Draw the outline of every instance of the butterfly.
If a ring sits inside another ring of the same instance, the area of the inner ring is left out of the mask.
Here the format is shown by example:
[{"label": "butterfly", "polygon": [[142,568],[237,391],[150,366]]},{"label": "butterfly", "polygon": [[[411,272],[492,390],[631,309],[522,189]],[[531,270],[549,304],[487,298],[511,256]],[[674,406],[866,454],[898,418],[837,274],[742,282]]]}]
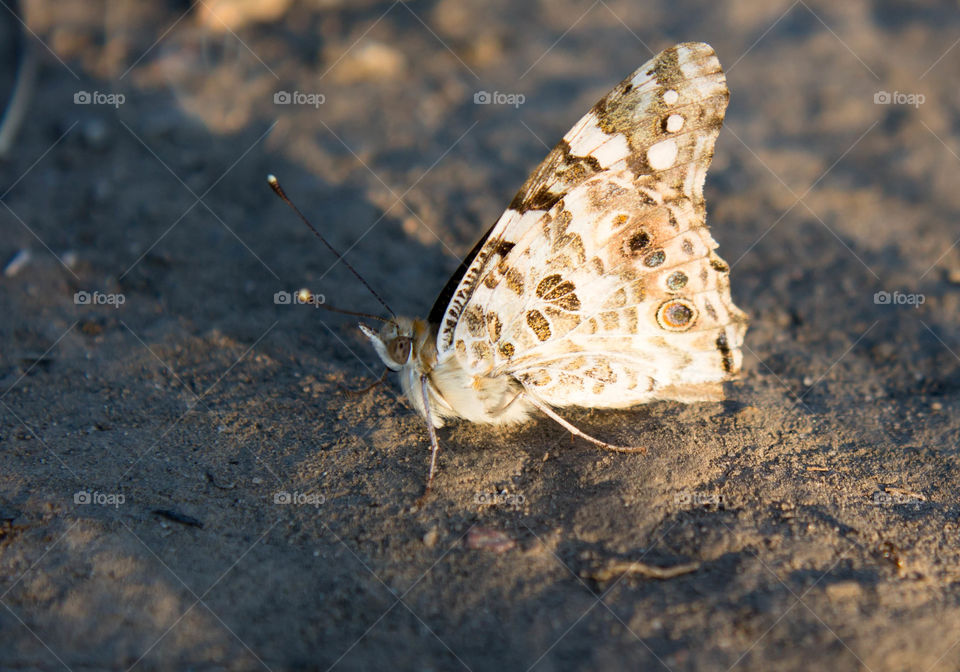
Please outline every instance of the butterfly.
[{"label": "butterfly", "polygon": [[[714,252],[717,245],[706,226],[703,186],[729,98],[723,71],[713,49],[705,43],[682,43],[663,51],[630,75],[580,119],[532,173],[498,221],[474,247],[441,292],[426,319],[390,316],[377,331],[361,322],[360,327],[387,368],[399,373],[402,391],[427,424],[432,451],[425,495],[433,480],[439,446],[435,430],[451,419],[498,425],[520,424],[538,411],[600,448],[626,452],[645,452],[645,447],[615,446],[584,433],[553,410],[568,407],[625,408],[656,400],[713,401],[724,399],[723,384],[739,374],[747,317],[731,300],[728,265]],[[295,209],[271,175],[273,189]]]}]

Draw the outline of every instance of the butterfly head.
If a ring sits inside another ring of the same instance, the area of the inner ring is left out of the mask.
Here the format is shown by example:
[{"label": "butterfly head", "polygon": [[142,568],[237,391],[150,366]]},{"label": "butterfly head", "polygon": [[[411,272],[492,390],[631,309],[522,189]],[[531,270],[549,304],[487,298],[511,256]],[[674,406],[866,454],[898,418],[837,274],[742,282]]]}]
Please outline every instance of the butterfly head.
[{"label": "butterfly head", "polygon": [[423,320],[399,317],[385,322],[379,332],[361,323],[359,326],[362,332],[368,337],[377,353],[386,366],[392,370],[398,371],[418,361],[419,357],[424,350],[424,346],[429,334],[426,324]]}]

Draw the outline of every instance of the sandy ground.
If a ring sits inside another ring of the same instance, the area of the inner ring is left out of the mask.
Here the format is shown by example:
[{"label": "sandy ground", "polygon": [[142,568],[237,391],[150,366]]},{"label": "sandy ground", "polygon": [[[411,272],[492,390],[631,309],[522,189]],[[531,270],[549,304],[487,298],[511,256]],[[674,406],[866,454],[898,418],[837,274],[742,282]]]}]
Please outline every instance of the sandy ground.
[{"label": "sandy ground", "polygon": [[[42,0],[26,6],[42,61],[32,110],[13,157],[0,165],[0,257],[29,248],[33,260],[0,282],[0,450],[0,669],[565,670],[960,670],[960,570],[958,448],[960,437],[960,95],[957,3],[876,1],[574,2],[292,2],[275,21],[222,24],[210,12],[222,3],[155,3]],[[275,305],[274,293],[309,287],[338,307],[377,312],[379,307],[270,193],[263,176],[272,172],[398,313],[425,314],[446,278],[556,139],[607,90],[657,51],[684,39],[710,42],[727,70],[732,99],[707,185],[708,214],[723,257],[732,263],[733,298],[751,317],[743,376],[723,404],[656,403],[627,412],[573,412],[569,418],[600,437],[647,444],[647,456],[603,454],[545,419],[507,433],[461,424],[444,430],[435,493],[416,509],[428,465],[428,437],[392,381],[360,396],[341,391],[373,382],[381,367],[351,320],[306,306]],[[524,96],[522,106],[473,104],[479,90]],[[275,105],[279,91],[298,92],[304,104]],[[100,293],[77,305],[76,292]],[[73,104],[82,90],[95,102]]]}]

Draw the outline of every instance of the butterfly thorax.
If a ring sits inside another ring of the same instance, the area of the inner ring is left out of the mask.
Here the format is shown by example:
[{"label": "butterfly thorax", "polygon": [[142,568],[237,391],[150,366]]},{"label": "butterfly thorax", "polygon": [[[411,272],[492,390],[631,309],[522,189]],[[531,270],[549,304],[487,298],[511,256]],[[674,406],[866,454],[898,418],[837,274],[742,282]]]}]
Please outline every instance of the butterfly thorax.
[{"label": "butterfly thorax", "polygon": [[436,427],[443,427],[445,418],[461,418],[477,423],[510,424],[525,421],[534,408],[520,396],[524,388],[515,378],[505,375],[486,375],[469,372],[454,353],[442,358],[438,354],[436,339],[437,327],[420,318],[399,317],[385,323],[379,333],[361,324],[360,328],[369,339],[380,358],[389,369],[399,372],[402,390],[420,415],[427,419],[427,412],[424,403],[421,380],[426,377],[431,419]]}]

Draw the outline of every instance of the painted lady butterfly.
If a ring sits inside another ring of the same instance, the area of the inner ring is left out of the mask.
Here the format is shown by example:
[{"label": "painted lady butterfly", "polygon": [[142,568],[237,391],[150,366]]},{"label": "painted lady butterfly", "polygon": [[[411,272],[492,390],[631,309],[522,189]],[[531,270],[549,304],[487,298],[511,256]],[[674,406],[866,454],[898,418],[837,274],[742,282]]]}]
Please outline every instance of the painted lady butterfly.
[{"label": "painted lady butterfly", "polygon": [[[596,446],[619,451],[642,452],[644,448],[612,445],[584,434],[552,410],[565,407],[622,408],[656,400],[709,401],[723,399],[722,383],[738,374],[747,318],[731,301],[728,265],[713,251],[717,246],[706,227],[703,185],[729,97],[722,69],[710,45],[686,42],[663,51],[617,86],[571,129],[530,176],[499,220],[473,249],[441,293],[426,320],[392,316],[379,331],[359,325],[387,367],[399,373],[403,391],[429,428],[432,452],[427,488],[433,480],[438,446],[435,429],[451,418],[494,424],[520,423],[538,410]],[[270,184],[286,200],[274,177]]]}]

